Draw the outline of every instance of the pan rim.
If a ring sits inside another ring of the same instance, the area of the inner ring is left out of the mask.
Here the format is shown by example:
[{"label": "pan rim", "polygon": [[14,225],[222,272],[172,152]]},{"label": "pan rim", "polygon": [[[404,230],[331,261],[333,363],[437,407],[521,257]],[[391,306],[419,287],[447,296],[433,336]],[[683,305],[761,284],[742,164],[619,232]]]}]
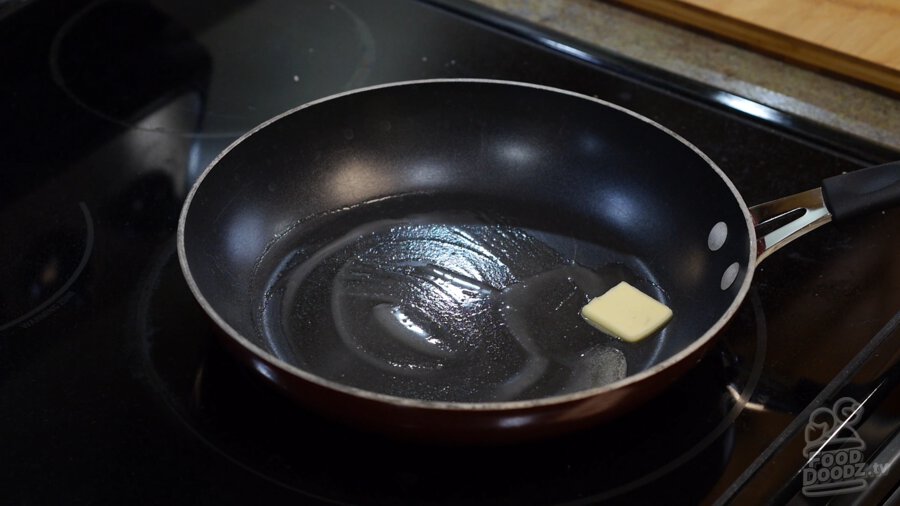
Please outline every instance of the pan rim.
[{"label": "pan rim", "polygon": [[[239,137],[213,159],[193,184],[183,204],[177,227],[177,252],[182,273],[193,295],[204,311],[227,336],[264,363],[285,373],[316,385],[356,397],[400,407],[447,411],[513,411],[536,407],[574,403],[627,387],[646,380],[683,361],[709,343],[734,316],[749,291],[757,264],[757,239],[754,222],[747,204],[728,176],[703,152],[693,144],[672,130],[649,118],[615,103],[580,93],[538,84],[507,80],[475,78],[439,78],[392,82],[349,90],[317,99],[292,108],[261,123]],[[590,101],[625,113],[658,129],[671,136],[693,151],[717,174],[732,194],[743,213],[748,234],[748,259],[742,283],[732,302],[715,323],[687,346],[668,358],[649,368],[609,384],[576,392],[540,398],[513,401],[473,402],[434,401],[393,396],[346,385],[323,378],[284,361],[263,349],[239,333],[223,319],[207,300],[192,275],[186,254],[184,230],[193,199],[205,178],[227,154],[249,137],[280,119],[310,107],[346,96],[384,88],[433,84],[439,83],[467,83],[515,86],[562,94]]]}]

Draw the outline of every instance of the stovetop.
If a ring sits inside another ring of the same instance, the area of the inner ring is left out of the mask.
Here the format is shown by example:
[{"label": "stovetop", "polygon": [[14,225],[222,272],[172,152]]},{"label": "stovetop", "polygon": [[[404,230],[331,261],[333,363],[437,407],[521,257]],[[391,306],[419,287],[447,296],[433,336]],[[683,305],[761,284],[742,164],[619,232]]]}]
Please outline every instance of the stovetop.
[{"label": "stovetop", "polygon": [[[704,85],[669,75],[463,1],[362,0],[92,1],[32,0],[0,4],[0,40],[5,49],[0,74],[0,165],[3,171],[0,205],[0,496],[7,504],[233,504],[249,502],[495,504],[550,503],[741,503],[831,500],[834,504],[877,504],[897,498],[900,466],[889,466],[900,454],[900,229],[897,209],[821,230],[783,249],[759,267],[750,295],[714,350],[686,377],[653,402],[615,421],[553,440],[513,445],[466,447],[396,441],[332,423],[293,404],[238,365],[220,347],[181,275],[173,245],[177,218],[186,191],[210,160],[243,132],[283,110],[339,91],[385,82],[438,77],[482,77],[541,83],[600,97],[651,117],[694,143],[722,167],[750,204],[816,187],[822,178],[900,155]],[[866,466],[863,477],[816,478],[826,452],[812,452],[830,415],[857,436],[845,439]],[[855,402],[859,416],[848,421],[842,408]]]}]

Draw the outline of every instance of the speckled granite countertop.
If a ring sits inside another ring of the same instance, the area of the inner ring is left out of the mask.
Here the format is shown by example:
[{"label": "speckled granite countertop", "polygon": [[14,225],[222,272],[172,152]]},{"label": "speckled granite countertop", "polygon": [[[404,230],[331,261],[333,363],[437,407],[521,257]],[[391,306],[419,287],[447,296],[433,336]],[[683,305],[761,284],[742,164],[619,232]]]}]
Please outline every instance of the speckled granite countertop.
[{"label": "speckled granite countertop", "polygon": [[823,75],[682,27],[598,0],[474,0],[484,5],[553,29],[607,50],[714,86],[785,112],[792,113],[895,149],[900,149],[900,99],[838,79]]}]

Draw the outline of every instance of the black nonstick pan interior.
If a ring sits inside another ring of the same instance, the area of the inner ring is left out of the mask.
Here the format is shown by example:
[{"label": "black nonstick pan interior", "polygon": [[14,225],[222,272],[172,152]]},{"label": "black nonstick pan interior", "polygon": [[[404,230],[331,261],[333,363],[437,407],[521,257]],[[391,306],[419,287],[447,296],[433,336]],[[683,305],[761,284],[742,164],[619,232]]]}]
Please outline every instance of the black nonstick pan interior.
[{"label": "black nonstick pan interior", "polygon": [[[280,117],[242,139],[216,161],[196,187],[184,220],[183,256],[201,300],[222,326],[266,354],[319,378],[359,389],[411,399],[473,403],[539,399],[606,385],[648,369],[690,346],[731,312],[753,262],[747,210],[739,195],[709,160],[683,140],[659,126],[608,104],[538,87],[480,81],[461,84],[448,81],[388,86],[318,102]],[[620,281],[627,281],[672,307],[674,318],[661,332],[635,345],[605,335],[581,320],[580,307]]]}]

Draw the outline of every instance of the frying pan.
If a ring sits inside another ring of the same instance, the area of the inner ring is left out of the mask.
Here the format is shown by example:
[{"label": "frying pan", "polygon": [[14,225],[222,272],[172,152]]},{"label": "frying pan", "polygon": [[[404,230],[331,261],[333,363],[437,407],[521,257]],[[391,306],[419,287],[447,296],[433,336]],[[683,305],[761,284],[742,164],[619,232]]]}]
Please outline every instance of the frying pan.
[{"label": "frying pan", "polygon": [[[561,433],[618,415],[660,392],[699,360],[742,303],[758,263],[786,243],[833,219],[842,219],[900,203],[900,163],[889,164],[827,179],[820,188],[749,208],[723,172],[701,151],[667,128],[617,105],[567,91],[523,83],[473,79],[402,82],[352,91],[306,104],[262,124],[225,149],[196,181],[183,207],[178,230],[178,256],[189,287],[234,354],[269,381],[309,407],[342,420],[389,433],[447,440],[511,440]],[[675,316],[659,333],[632,345],[590,328],[578,315],[582,304],[625,280],[671,307]]]}]

